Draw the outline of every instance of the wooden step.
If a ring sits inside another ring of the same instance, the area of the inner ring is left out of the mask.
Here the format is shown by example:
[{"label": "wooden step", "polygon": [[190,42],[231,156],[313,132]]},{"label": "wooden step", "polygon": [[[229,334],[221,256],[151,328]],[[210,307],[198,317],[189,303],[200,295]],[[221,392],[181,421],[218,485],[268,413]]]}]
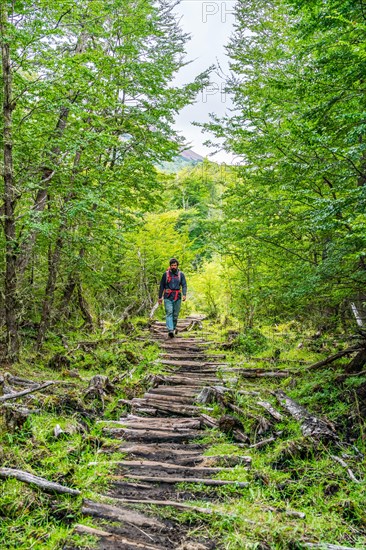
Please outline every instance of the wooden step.
[{"label": "wooden step", "polygon": [[157,477],[134,475],[132,476],[112,476],[112,479],[134,479],[150,483],[165,483],[169,484],[184,483],[189,483],[200,484],[210,486],[224,486],[229,485],[236,486],[239,488],[249,487],[249,482],[240,482],[227,480],[223,480],[204,478],[200,478],[170,477]]},{"label": "wooden step", "polygon": [[139,430],[135,429],[115,428],[104,428],[103,433],[119,438],[122,438],[128,441],[153,442],[183,442],[195,439],[201,436],[202,437],[203,432],[196,430],[186,430],[182,432],[173,431],[153,430],[143,429]]}]

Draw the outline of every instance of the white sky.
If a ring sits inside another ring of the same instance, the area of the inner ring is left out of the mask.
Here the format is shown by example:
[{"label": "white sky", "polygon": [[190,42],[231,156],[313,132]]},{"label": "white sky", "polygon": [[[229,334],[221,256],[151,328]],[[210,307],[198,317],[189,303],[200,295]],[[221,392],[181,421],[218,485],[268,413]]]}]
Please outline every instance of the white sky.
[{"label": "white sky", "polygon": [[[226,56],[225,47],[233,30],[235,0],[218,1],[200,0],[181,0],[180,4],[175,8],[175,12],[181,17],[181,26],[184,31],[190,33],[191,38],[186,47],[188,60],[193,60],[190,64],[182,69],[176,79],[175,84],[181,84],[191,81],[193,77],[212,65],[219,65],[224,73],[228,74],[228,61]],[[196,103],[183,109],[176,120],[176,127],[190,143],[190,148],[203,156],[207,156],[212,150],[203,145],[204,141],[213,137],[209,134],[202,134],[201,129],[192,125],[192,121],[205,122],[209,121],[209,113],[214,113],[222,116],[230,105],[230,100],[223,92],[224,80],[215,70],[211,77],[212,86],[198,95]],[[210,158],[218,162],[230,162],[232,157],[225,152],[221,152]]]}]

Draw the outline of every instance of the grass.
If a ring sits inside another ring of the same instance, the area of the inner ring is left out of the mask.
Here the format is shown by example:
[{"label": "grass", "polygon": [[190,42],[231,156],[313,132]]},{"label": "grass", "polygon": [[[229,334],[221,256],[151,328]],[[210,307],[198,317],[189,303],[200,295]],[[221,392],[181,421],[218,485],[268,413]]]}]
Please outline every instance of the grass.
[{"label": "grass", "polygon": [[[247,350],[240,347],[226,353],[231,366],[296,370],[298,374],[284,379],[247,379],[233,374],[234,403],[244,411],[238,417],[252,444],[273,435],[275,441],[260,449],[239,447],[230,437],[216,430],[207,430],[203,441],[207,446],[205,456],[250,455],[252,459],[251,470],[238,465],[216,477],[229,480],[249,482],[249,487],[225,486],[214,489],[213,515],[207,516],[186,511],[156,508],[155,513],[191,525],[191,533],[200,540],[217,539],[225,550],[262,549],[306,549],[306,542],[324,542],[360,548],[366,548],[365,482],[355,483],[350,479],[346,469],[332,459],[332,454],[342,457],[358,479],[364,480],[366,463],[365,432],[365,397],[366,378],[362,376],[340,379],[346,359],[316,371],[308,371],[302,361],[310,364],[333,352],[331,337],[315,344],[310,334],[299,334],[299,326],[287,325],[261,328],[260,346],[255,351],[255,332],[251,333],[250,344],[258,361],[249,362]],[[34,394],[31,405],[42,409],[41,415],[33,415],[19,431],[9,435],[0,424],[0,457],[2,465],[22,469],[81,490],[84,497],[97,500],[106,489],[110,470],[107,459],[101,457],[100,451],[109,448],[108,460],[122,460],[124,455],[118,452],[118,442],[107,438],[95,420],[98,416],[110,420],[117,420],[127,409],[117,401],[142,395],[148,386],[146,376],[165,372],[158,360],[158,346],[130,339],[119,345],[108,342],[109,335],[91,335],[68,334],[70,366],[55,370],[50,367],[50,359],[65,350],[56,337],[50,339],[41,355],[36,356],[29,350],[22,363],[8,370],[23,377],[42,380],[55,379],[73,384],[56,386],[44,394]],[[10,479],[1,484],[0,507],[0,548],[57,550],[69,541],[79,548],[91,548],[95,538],[72,534],[72,526],[79,521],[93,526],[93,520],[80,517],[81,498],[47,495],[37,489]],[[282,409],[272,392],[280,388],[313,413],[332,422],[339,437],[339,443],[314,442],[303,436],[299,424]],[[83,400],[82,395],[91,377],[98,373],[107,374],[111,379],[127,374],[117,385],[115,394],[107,397],[104,412],[98,399]],[[204,508],[207,504],[203,496],[213,494],[212,488],[187,482],[178,486],[198,497],[191,503]],[[276,422],[256,402],[261,399],[268,401],[285,416],[281,422]],[[88,340],[102,340],[92,352],[76,348],[80,339]],[[225,333],[218,327],[212,330],[212,340],[217,341],[225,339]],[[213,405],[209,415],[219,417],[224,411],[217,405]],[[305,513],[305,519],[287,515],[288,510]],[[267,361],[279,349],[281,362]],[[65,433],[55,439],[54,428],[58,424]],[[258,391],[260,395],[239,395],[243,391]],[[69,371],[77,371],[78,377],[72,378]],[[98,462],[98,466],[90,467],[89,462]]]}]

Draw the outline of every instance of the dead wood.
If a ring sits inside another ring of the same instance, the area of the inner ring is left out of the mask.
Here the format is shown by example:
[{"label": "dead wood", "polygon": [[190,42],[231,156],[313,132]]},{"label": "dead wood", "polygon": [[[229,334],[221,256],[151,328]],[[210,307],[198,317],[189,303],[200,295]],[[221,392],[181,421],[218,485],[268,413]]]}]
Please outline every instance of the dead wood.
[{"label": "dead wood", "polygon": [[342,546],[326,543],[306,543],[304,544],[306,548],[316,548],[320,550],[358,550],[354,547],[348,547]]},{"label": "dead wood", "polygon": [[182,432],[157,430],[136,430],[121,428],[104,428],[103,433],[123,438],[128,441],[137,441],[166,442],[182,442],[190,440],[193,440],[202,435],[201,431],[193,430],[186,430]]},{"label": "dead wood", "polygon": [[212,510],[209,508],[203,508],[181,502],[172,501],[168,500],[164,501],[151,499],[131,499],[120,497],[114,497],[125,504],[143,504],[161,506],[168,506],[173,507],[177,509],[194,511],[195,512],[207,514],[211,514]]},{"label": "dead wood", "polygon": [[[225,471],[232,471],[232,468],[228,467],[195,466],[191,467],[184,465],[179,465],[171,463],[162,462],[151,460],[141,460],[135,461],[131,460],[125,461],[109,461],[108,463],[116,466],[120,466],[124,468],[127,468],[155,470],[166,473],[177,471],[189,474],[195,473],[200,474],[216,474]],[[98,462],[92,462],[87,465],[90,466],[94,466],[98,464]]]},{"label": "dead wood", "polygon": [[366,363],[366,350],[364,347],[363,349],[359,351],[346,367],[345,371],[349,374],[350,373],[357,373],[361,372]]},{"label": "dead wood", "polygon": [[41,410],[37,409],[32,410],[27,408],[9,404],[4,404],[4,418],[6,427],[8,432],[14,433],[16,430],[20,430],[24,425],[28,418],[32,414],[39,414]]},{"label": "dead wood", "polygon": [[51,482],[43,478],[24,471],[10,468],[0,468],[0,478],[5,479],[10,478],[14,478],[20,481],[34,485],[35,485],[44,491],[48,493],[55,493],[77,495],[81,494],[80,490],[72,489],[54,482]]},{"label": "dead wood", "polygon": [[102,538],[107,538],[109,545],[113,540],[113,544],[115,548],[127,548],[130,550],[161,550],[161,546],[152,545],[145,542],[138,542],[134,540],[128,539],[122,536],[117,534],[104,531],[87,526],[79,524],[74,527],[74,532],[79,534],[83,534],[90,535]]},{"label": "dead wood", "polygon": [[356,483],[360,483],[363,481],[358,480],[355,476],[351,469],[349,467],[347,463],[341,458],[334,455],[330,455],[333,460],[339,463],[342,467],[346,469],[349,476],[352,481]]},{"label": "dead wood", "polygon": [[210,428],[218,428],[218,421],[215,419],[205,414],[201,414],[202,423],[207,427]]},{"label": "dead wood", "polygon": [[6,382],[10,385],[17,385],[33,387],[35,386],[39,386],[38,382],[12,375],[11,373],[7,372],[4,373],[4,378]]},{"label": "dead wood", "polygon": [[91,379],[87,390],[84,395],[84,399],[90,395],[98,396],[101,399],[103,410],[105,406],[104,396],[114,391],[114,387],[111,383],[108,377],[104,375],[94,375]]},{"label": "dead wood", "polygon": [[203,466],[223,466],[232,468],[238,466],[250,467],[253,459],[249,456],[237,455],[219,455],[217,456],[202,456],[201,459],[202,459],[201,464]]},{"label": "dead wood", "polygon": [[259,378],[263,377],[278,378],[288,378],[290,375],[297,374],[296,372],[287,370],[279,371],[271,371],[263,369],[255,369],[233,368],[226,368],[222,370],[225,372],[235,372],[242,377],[251,378]]},{"label": "dead wood", "polygon": [[337,352],[337,353],[330,356],[309,366],[306,370],[313,370],[332,363],[338,359],[342,357],[350,355],[357,352],[358,352],[365,348],[359,344],[354,344],[356,345],[351,346],[345,350]]},{"label": "dead wood", "polygon": [[248,482],[241,482],[225,480],[211,479],[204,478],[200,478],[170,477],[156,477],[146,476],[132,475],[130,476],[122,476],[125,478],[129,478],[147,482],[152,483],[165,483],[169,484],[182,483],[190,483],[201,484],[211,486],[218,486],[233,485],[241,488],[250,486]]},{"label": "dead wood", "polygon": [[123,522],[137,526],[142,527],[146,526],[158,529],[163,529],[164,525],[159,521],[144,515],[138,512],[115,506],[95,502],[88,500],[84,500],[82,510],[81,510],[83,514],[110,520]]},{"label": "dead wood", "polygon": [[177,403],[181,403],[191,405],[189,404],[193,404],[193,397],[189,396],[169,395],[165,395],[160,393],[158,394],[151,393],[147,392],[149,393],[145,393],[144,399],[154,398],[152,399],[157,398],[161,401],[164,401],[173,405]]},{"label": "dead wood", "polygon": [[278,390],[275,394],[279,402],[290,414],[294,418],[300,423],[301,429],[304,436],[319,439],[337,439],[337,435],[333,432],[325,421],[308,412],[308,411],[285,394],[282,390]]},{"label": "dead wood", "polygon": [[165,431],[169,431],[184,432],[190,429],[200,429],[201,425],[200,421],[196,421],[189,423],[182,424],[170,422],[164,422],[163,419],[158,419],[158,422],[151,424],[153,423],[148,422],[149,419],[144,419],[144,422],[140,422],[131,420],[127,421],[98,421],[98,424],[111,424],[114,426],[122,426],[127,429],[144,430]]},{"label": "dead wood", "polygon": [[283,417],[269,402],[263,401],[258,401],[257,404],[258,405],[262,407],[269,412],[270,415],[277,420],[280,421],[284,418]]},{"label": "dead wood", "polygon": [[9,394],[5,394],[1,396],[0,397],[0,402],[5,402],[3,401],[9,400],[16,399],[25,395],[36,392],[36,391],[40,391],[52,385],[58,384],[60,382],[54,381],[49,381],[45,383],[36,387],[32,387],[32,388],[15,393]]},{"label": "dead wood", "polygon": [[260,448],[266,445],[275,441],[275,439],[274,437],[270,437],[270,438],[265,439],[258,442],[254,444],[250,445],[250,448]]},{"label": "dead wood", "polygon": [[263,509],[267,511],[278,513],[283,513],[288,516],[300,519],[305,519],[306,515],[305,513],[297,511],[284,509],[282,508],[278,508],[270,506],[265,506]]}]

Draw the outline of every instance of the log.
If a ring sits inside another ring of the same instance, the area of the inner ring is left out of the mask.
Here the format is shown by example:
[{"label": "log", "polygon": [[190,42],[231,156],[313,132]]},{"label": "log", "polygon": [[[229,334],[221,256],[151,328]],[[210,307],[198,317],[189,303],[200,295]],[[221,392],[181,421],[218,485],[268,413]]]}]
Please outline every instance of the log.
[{"label": "log", "polygon": [[354,547],[349,547],[341,546],[333,544],[325,543],[306,543],[303,545],[307,548],[316,548],[322,550],[358,550]]},{"label": "log", "polygon": [[173,386],[157,386],[159,387],[149,389],[149,393],[152,394],[160,395],[181,396],[196,397],[199,391],[191,388],[186,388],[182,387],[176,388]]},{"label": "log", "polygon": [[275,394],[279,402],[290,414],[294,418],[300,423],[302,434],[307,437],[331,439],[337,439],[337,435],[330,429],[326,422],[312,414],[285,394],[282,390],[278,390]]},{"label": "log", "polygon": [[224,368],[222,372],[237,372],[240,376],[248,378],[259,378],[263,377],[278,378],[288,378],[292,374],[296,374],[295,372],[289,371],[274,371],[255,369],[230,368],[229,368]]},{"label": "log", "polygon": [[283,417],[269,402],[263,401],[258,401],[257,404],[258,405],[262,407],[269,412],[270,415],[277,420],[280,421],[284,418]]},{"label": "log", "polygon": [[145,542],[140,543],[134,540],[128,539],[123,536],[93,528],[85,525],[77,524],[74,528],[74,532],[83,535],[90,535],[102,538],[108,538],[108,545],[113,541],[113,547],[118,548],[127,548],[130,550],[161,550],[161,546],[157,546],[149,544]]},{"label": "log", "polygon": [[[119,422],[123,424],[128,427],[133,427],[129,424],[132,422],[137,425],[142,426],[146,428],[163,429],[164,427],[168,427],[171,429],[182,429],[186,428],[199,429],[201,428],[201,418],[178,418],[160,417],[148,418],[131,415],[127,416],[129,417],[121,418]],[[96,423],[109,422],[115,422],[113,421],[99,421]]]},{"label": "log", "polygon": [[26,483],[30,484],[35,485],[44,491],[51,494],[55,493],[64,494],[68,494],[76,496],[81,494],[80,490],[73,489],[54,482],[51,482],[43,478],[24,471],[10,468],[0,468],[0,478],[5,479],[9,478],[13,478]]},{"label": "log", "polygon": [[266,445],[275,441],[275,439],[274,437],[270,437],[270,438],[265,439],[258,442],[254,444],[250,445],[250,448],[260,448]]},{"label": "log", "polygon": [[1,396],[0,397],[0,402],[5,402],[3,401],[9,400],[16,399],[25,395],[36,392],[36,391],[40,391],[52,385],[54,385],[58,383],[57,381],[49,381],[45,383],[36,387],[32,387],[32,388],[15,393],[9,394],[5,394]]},{"label": "log", "polygon": [[115,499],[120,501],[126,504],[143,504],[161,506],[168,506],[176,508],[182,510],[188,510],[194,512],[207,514],[211,514],[212,510],[209,508],[203,508],[181,502],[172,501],[168,500],[165,501],[149,499],[131,499],[120,497],[114,497]]},{"label": "log", "polygon": [[121,452],[136,458],[144,458],[155,457],[158,455],[164,456],[164,460],[175,464],[179,463],[188,464],[196,463],[196,461],[200,462],[202,459],[201,450],[186,450],[187,445],[181,446],[180,449],[165,448],[160,444],[145,445],[141,444],[125,444],[118,448]]},{"label": "log", "polygon": [[204,478],[200,478],[170,477],[156,477],[146,476],[132,475],[130,476],[122,476],[125,478],[130,479],[134,479],[151,483],[165,483],[169,484],[184,483],[190,483],[201,484],[209,486],[218,486],[233,485],[242,488],[249,486],[249,482],[241,482],[225,480],[211,479]]},{"label": "log", "polygon": [[170,442],[182,442],[195,439],[200,436],[202,436],[202,433],[196,430],[192,430],[183,432],[164,431],[144,430],[136,430],[120,428],[104,428],[103,433],[112,435],[126,439],[128,441],[135,440],[133,441]]},{"label": "log", "polygon": [[134,402],[134,406],[152,406],[158,410],[162,412],[169,412],[185,416],[197,416],[201,412],[199,407],[195,406],[182,406],[170,404],[160,400],[156,398],[150,398],[148,399],[139,399]]},{"label": "log", "polygon": [[147,526],[156,529],[163,529],[164,525],[157,520],[144,515],[138,512],[122,508],[116,506],[98,503],[85,499],[81,510],[83,514],[110,520],[115,521],[119,521],[141,527]]},{"label": "log", "polygon": [[345,350],[337,352],[337,353],[330,356],[309,366],[306,370],[313,370],[332,363],[338,359],[352,354],[360,351],[364,348],[360,344],[356,344],[356,345],[351,346]]},{"label": "log", "polygon": [[151,424],[145,420],[144,422],[127,421],[98,421],[97,424],[111,424],[115,427],[116,426],[123,427],[123,429],[134,430],[141,431],[141,430],[145,431],[149,430],[160,431],[167,432],[165,431],[184,432],[191,429],[200,430],[201,426],[200,421],[195,421],[191,423],[182,424],[182,425],[167,422],[167,423],[160,422]]},{"label": "log", "polygon": [[[109,461],[108,464],[125,468],[155,469],[159,471],[180,471],[188,473],[207,474],[216,474],[222,471],[232,471],[232,467],[212,467],[198,466],[192,467],[163,462],[159,462],[154,460],[123,460],[121,461]],[[98,462],[90,462],[87,466],[95,466],[101,463]]]},{"label": "log", "polygon": [[193,397],[187,396],[172,395],[158,394],[151,393],[147,393],[144,395],[144,399],[154,399],[156,398],[160,400],[158,401],[163,401],[169,403],[173,405],[179,403],[189,405],[193,404],[194,400]]}]

